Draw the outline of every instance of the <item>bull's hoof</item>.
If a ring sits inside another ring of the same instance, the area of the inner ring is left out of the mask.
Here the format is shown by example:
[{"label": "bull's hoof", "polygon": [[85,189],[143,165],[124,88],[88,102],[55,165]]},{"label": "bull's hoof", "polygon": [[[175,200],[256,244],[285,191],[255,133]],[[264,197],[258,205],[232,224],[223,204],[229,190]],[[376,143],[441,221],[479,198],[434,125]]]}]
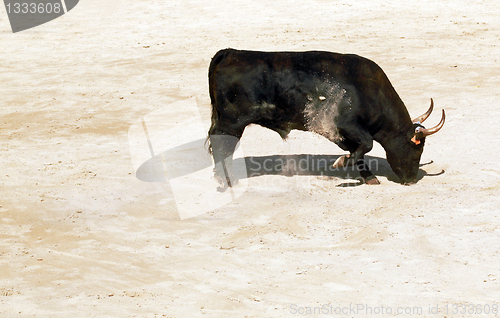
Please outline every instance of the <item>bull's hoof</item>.
[{"label": "bull's hoof", "polygon": [[334,162],[333,167],[334,168],[339,168],[349,166],[353,165],[350,163],[348,159],[349,159],[350,155],[345,155],[340,157]]},{"label": "bull's hoof", "polygon": [[379,185],[380,183],[378,179],[374,176],[365,180],[365,184],[370,185]]},{"label": "bull's hoof", "polygon": [[228,183],[225,180],[225,178],[223,178],[220,176],[216,174],[214,177],[215,180],[218,185],[217,190],[218,192],[222,192],[226,191],[228,187]]},{"label": "bull's hoof", "polygon": [[218,185],[217,190],[219,192],[224,192],[230,187],[232,187],[238,184],[239,182],[239,180],[235,178],[230,179],[221,177],[222,176],[215,175],[214,178],[216,181]]},{"label": "bull's hoof", "polygon": [[227,184],[226,184],[222,186],[218,186],[217,189],[217,191],[222,193],[223,192],[224,192],[229,188]]}]

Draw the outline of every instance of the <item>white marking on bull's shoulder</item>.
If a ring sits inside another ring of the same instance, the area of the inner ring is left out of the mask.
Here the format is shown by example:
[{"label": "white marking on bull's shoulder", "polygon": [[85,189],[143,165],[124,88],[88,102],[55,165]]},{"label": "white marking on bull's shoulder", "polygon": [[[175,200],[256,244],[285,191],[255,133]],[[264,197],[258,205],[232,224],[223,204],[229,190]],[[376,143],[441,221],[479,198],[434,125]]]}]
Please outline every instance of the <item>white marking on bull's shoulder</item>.
[{"label": "white marking on bull's shoulder", "polygon": [[273,104],[267,103],[268,102],[263,102],[261,106],[264,109],[269,110],[273,110],[277,107]]},{"label": "white marking on bull's shoulder", "polygon": [[276,108],[277,107],[273,104],[265,102],[260,103],[262,104],[257,104],[253,106],[253,111],[258,114],[262,117],[272,119],[273,117],[274,112]]},{"label": "white marking on bull's shoulder", "polygon": [[326,82],[315,88],[319,96],[315,99],[308,96],[309,101],[306,105],[304,114],[306,122],[306,126],[309,131],[319,134],[332,141],[337,142],[341,141],[342,139],[335,124],[336,118],[339,114],[338,108],[341,106],[350,105],[351,102],[346,90],[339,85]]}]

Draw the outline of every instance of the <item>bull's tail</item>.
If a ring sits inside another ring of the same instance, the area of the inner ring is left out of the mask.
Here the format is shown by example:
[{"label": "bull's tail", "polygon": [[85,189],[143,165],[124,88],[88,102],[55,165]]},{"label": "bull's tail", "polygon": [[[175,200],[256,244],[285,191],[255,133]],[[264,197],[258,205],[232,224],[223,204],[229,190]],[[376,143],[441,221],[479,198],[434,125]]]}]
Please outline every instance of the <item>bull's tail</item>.
[{"label": "bull's tail", "polygon": [[208,152],[212,155],[212,146],[210,140],[210,133],[218,122],[219,114],[218,110],[216,108],[212,102],[212,108],[211,125],[206,138],[205,143],[204,145]]},{"label": "bull's tail", "polygon": [[212,153],[212,149],[210,141],[210,133],[217,125],[219,121],[220,117],[220,112],[217,106],[216,98],[217,100],[216,91],[216,86],[214,80],[214,73],[217,66],[226,56],[232,49],[225,49],[217,52],[212,59],[210,64],[208,73],[209,83],[209,93],[212,107],[211,122],[211,126],[209,130],[208,135],[205,142],[205,146],[211,155]]}]

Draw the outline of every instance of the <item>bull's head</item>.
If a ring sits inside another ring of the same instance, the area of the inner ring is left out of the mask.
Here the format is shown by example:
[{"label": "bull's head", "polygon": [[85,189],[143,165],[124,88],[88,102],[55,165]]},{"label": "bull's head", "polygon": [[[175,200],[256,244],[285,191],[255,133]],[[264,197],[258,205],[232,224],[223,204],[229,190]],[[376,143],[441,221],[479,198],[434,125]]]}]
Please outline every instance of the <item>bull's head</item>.
[{"label": "bull's head", "polygon": [[443,126],[445,122],[445,112],[443,109],[441,121],[434,127],[427,129],[421,124],[431,115],[433,108],[433,101],[431,98],[431,104],[427,112],[420,116],[412,120],[412,126],[405,136],[403,136],[404,140],[397,143],[399,144],[398,149],[391,149],[391,151],[387,151],[387,159],[393,170],[400,179],[403,184],[408,185],[416,182],[419,168],[419,164],[425,141],[425,137],[432,135],[439,131]]}]

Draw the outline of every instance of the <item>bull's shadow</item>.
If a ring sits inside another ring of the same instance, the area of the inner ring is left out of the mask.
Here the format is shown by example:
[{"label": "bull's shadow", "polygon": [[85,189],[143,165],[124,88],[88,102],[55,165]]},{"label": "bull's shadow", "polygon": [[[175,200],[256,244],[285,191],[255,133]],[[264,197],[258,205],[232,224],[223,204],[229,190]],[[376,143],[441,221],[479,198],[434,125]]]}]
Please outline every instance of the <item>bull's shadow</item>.
[{"label": "bull's shadow", "polygon": [[[274,155],[266,156],[238,158],[233,161],[235,165],[241,164],[243,159],[246,166],[246,176],[235,175],[237,178],[246,177],[250,178],[264,175],[301,176],[319,176],[349,180],[359,180],[356,182],[347,182],[337,185],[342,187],[351,186],[357,186],[363,184],[357,167],[348,167],[334,168],[333,164],[340,156],[338,155],[297,154],[293,155]],[[392,170],[386,159],[378,157],[368,156],[365,155],[365,161],[371,171],[377,176],[384,176],[390,181],[400,183],[399,179]],[[420,169],[418,179],[421,179],[425,175],[425,171]]]},{"label": "bull's shadow", "polygon": [[[238,179],[251,178],[266,175],[273,175],[292,176],[296,175],[307,176],[319,176],[351,180],[338,186],[354,186],[361,185],[359,170],[355,167],[333,168],[333,163],[338,159],[340,155],[294,154],[290,155],[247,156],[234,159],[233,167],[244,167],[244,169],[234,169],[235,175]],[[137,179],[148,182],[166,182],[167,180],[187,175],[213,166],[211,158],[204,146],[206,139],[199,139],[168,150],[154,156],[142,164],[136,172]],[[399,179],[391,169],[386,159],[372,156],[365,156],[365,160],[370,170],[377,176],[384,176],[390,181],[400,183]],[[419,169],[418,180],[428,174],[424,171]]]}]

